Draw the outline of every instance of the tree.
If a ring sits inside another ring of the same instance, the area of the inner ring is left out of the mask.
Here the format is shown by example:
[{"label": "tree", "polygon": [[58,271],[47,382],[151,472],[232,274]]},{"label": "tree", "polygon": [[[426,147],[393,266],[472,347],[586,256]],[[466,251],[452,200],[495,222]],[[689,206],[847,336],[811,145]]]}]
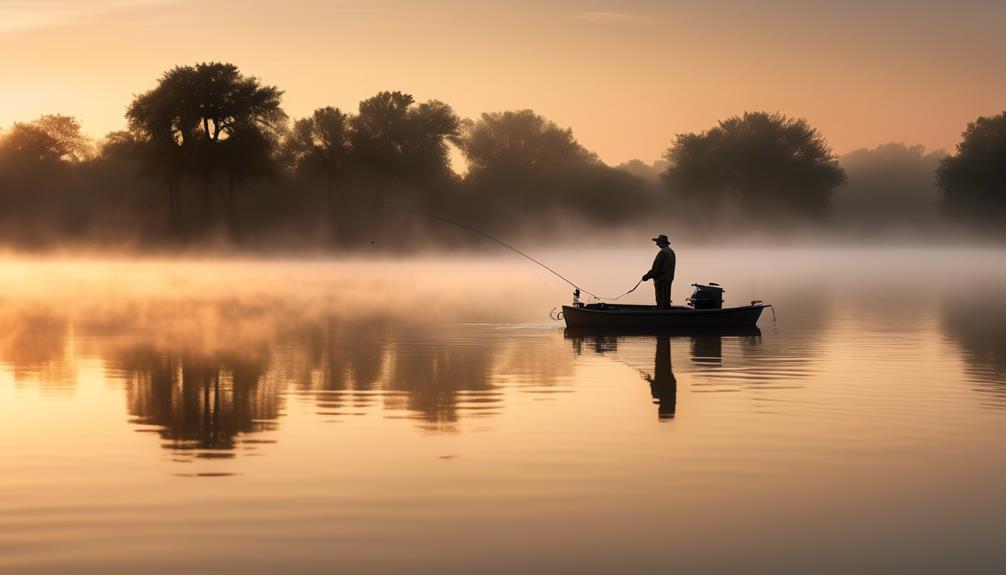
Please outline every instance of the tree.
[{"label": "tree", "polygon": [[968,125],[962,136],[962,141],[956,146],[956,153],[943,159],[937,171],[937,182],[943,193],[942,206],[948,215],[980,226],[1001,229],[1003,218],[1006,214],[1006,112],[990,117],[980,117]]},{"label": "tree", "polygon": [[827,213],[832,190],[844,183],[845,177],[836,157],[822,136],[803,119],[791,119],[777,113],[755,112],[729,118],[706,132],[679,134],[664,156],[670,164],[663,177],[672,190],[695,201],[706,211],[730,205],[745,214],[764,218],[773,214],[820,218]]},{"label": "tree", "polygon": [[174,234],[179,235],[183,229],[183,212],[181,185],[193,156],[192,149],[195,145],[195,132],[198,121],[189,99],[193,91],[195,69],[190,66],[182,67],[178,66],[164,73],[156,88],[136,97],[130,105],[126,114],[130,133],[149,175],[164,182],[168,190],[170,224]]},{"label": "tree", "polygon": [[91,156],[93,146],[81,132],[79,123],[73,117],[58,115],[45,115],[30,123],[15,123],[9,132],[0,141],[0,156],[10,160],[22,162],[77,162],[85,160]]},{"label": "tree", "polygon": [[340,189],[348,190],[342,211],[352,211],[354,216],[343,220],[340,233],[347,240],[371,237],[380,226],[401,236],[408,233],[407,227],[418,227],[425,224],[411,215],[394,221],[395,214],[381,207],[390,204],[397,206],[421,205],[433,211],[441,211],[441,202],[456,183],[457,177],[450,167],[449,144],[455,141],[459,133],[461,122],[449,105],[434,100],[418,104],[411,95],[397,92],[382,92],[360,102],[357,114],[350,118],[348,134],[349,148],[343,171],[346,182]]},{"label": "tree", "polygon": [[379,172],[399,177],[417,178],[443,176],[450,172],[448,143],[455,143],[460,133],[461,121],[448,105],[434,100],[417,105],[411,95],[397,92],[382,92],[360,103],[358,113],[350,122],[352,129],[350,137],[352,152],[351,156],[354,169],[371,172]]},{"label": "tree", "polygon": [[276,155],[281,135],[246,124],[240,124],[229,130],[230,136],[220,144],[220,150],[215,159],[226,176],[226,186],[222,190],[225,221],[233,239],[238,241],[243,237],[237,210],[237,195],[238,189],[253,180],[273,175],[276,168]]},{"label": "tree", "polygon": [[512,225],[519,220],[529,221],[528,212],[550,219],[554,212],[562,212],[563,217],[578,215],[594,221],[607,221],[644,209],[643,181],[624,170],[615,170],[605,165],[575,139],[571,130],[562,128],[530,110],[483,113],[478,121],[468,122],[459,146],[469,165],[464,186],[474,209],[480,209],[482,217],[506,221]]},{"label": "tree", "polygon": [[182,216],[180,185],[185,175],[197,175],[202,181],[203,223],[209,220],[211,179],[216,175],[223,174],[228,182],[223,195],[225,214],[230,231],[236,240],[239,236],[236,208],[236,189],[242,184],[268,172],[268,166],[285,126],[286,116],[280,107],[282,92],[275,87],[262,85],[257,78],[243,76],[234,64],[212,62],[174,68],[163,75],[156,88],[135,98],[127,113],[131,131],[141,144],[150,171],[168,183],[172,224],[176,231],[180,229]]},{"label": "tree", "polygon": [[334,217],[336,210],[335,194],[336,180],[341,176],[351,149],[350,140],[350,116],[333,107],[326,107],[315,110],[311,117],[299,119],[294,123],[293,128],[287,135],[283,145],[284,154],[292,164],[295,171],[311,170],[324,173],[326,182],[326,200],[330,213]]},{"label": "tree", "polygon": [[63,234],[74,235],[81,231],[82,223],[90,212],[94,198],[80,193],[80,181],[86,172],[85,168],[92,156],[93,145],[81,132],[79,124],[71,117],[59,115],[45,115],[31,122],[15,123],[0,139],[0,234],[28,246],[42,246]]},{"label": "tree", "polygon": [[128,161],[137,159],[142,153],[143,143],[137,140],[133,133],[127,130],[120,130],[107,133],[98,143],[97,159],[113,159],[123,161]]},{"label": "tree", "polygon": [[650,184],[656,185],[661,183],[662,175],[666,170],[668,166],[667,161],[662,159],[657,161],[652,164],[648,164],[638,159],[634,159],[627,162],[617,165],[615,169],[620,169],[640,178]]},{"label": "tree", "polygon": [[517,172],[526,173],[550,169],[575,163],[595,162],[596,158],[579,144],[573,136],[571,129],[562,129],[552,122],[530,110],[520,110],[497,113],[484,113],[478,122],[469,124],[461,144],[461,148],[469,165],[469,174],[476,178],[492,172],[509,173]]}]

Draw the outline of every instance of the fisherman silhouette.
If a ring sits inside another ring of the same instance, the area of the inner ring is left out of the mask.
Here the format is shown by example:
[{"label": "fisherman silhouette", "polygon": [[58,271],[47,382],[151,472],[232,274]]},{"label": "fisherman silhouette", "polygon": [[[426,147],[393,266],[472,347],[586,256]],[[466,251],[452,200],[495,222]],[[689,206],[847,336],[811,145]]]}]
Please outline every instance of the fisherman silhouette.
[{"label": "fisherman silhouette", "polygon": [[675,252],[671,248],[667,235],[661,234],[652,239],[660,249],[650,270],[642,276],[642,281],[653,279],[657,306],[658,309],[671,309],[671,287],[674,277],[676,262]]}]

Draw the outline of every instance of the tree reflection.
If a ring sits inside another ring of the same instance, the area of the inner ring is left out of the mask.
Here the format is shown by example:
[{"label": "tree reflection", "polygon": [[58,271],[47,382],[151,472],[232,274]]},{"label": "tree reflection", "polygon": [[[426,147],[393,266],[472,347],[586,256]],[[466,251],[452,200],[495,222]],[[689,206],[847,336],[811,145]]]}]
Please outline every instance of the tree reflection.
[{"label": "tree reflection", "polygon": [[4,328],[0,333],[0,362],[10,367],[15,382],[19,385],[31,382],[47,392],[66,393],[72,390],[76,382],[76,369],[72,351],[68,353],[72,346],[70,325],[66,318],[47,309],[18,310],[2,320]]},{"label": "tree reflection", "polygon": [[[280,395],[276,386],[263,382],[269,358],[265,351],[251,352],[243,355],[223,354],[202,357],[191,353],[166,352],[148,346],[130,349],[121,354],[113,364],[125,374],[128,410],[134,423],[157,426],[157,432],[165,441],[163,448],[179,450],[232,450],[239,435],[273,429],[280,410]],[[196,456],[212,457],[211,453]]]},{"label": "tree reflection", "polygon": [[317,394],[316,399],[322,415],[364,414],[358,411],[346,411],[347,403],[356,409],[368,407],[378,398],[383,402],[383,408],[389,411],[406,411],[430,430],[450,430],[459,419],[461,412],[488,414],[499,400],[495,395],[492,380],[501,360],[496,343],[475,338],[452,337],[451,330],[441,328],[435,336],[424,329],[387,318],[343,319],[330,318],[305,328],[301,334],[311,368],[299,380],[300,386]]},{"label": "tree reflection", "polygon": [[375,391],[380,385],[389,344],[389,326],[386,318],[346,319],[328,317],[305,326],[295,341],[310,351],[307,355],[309,361],[307,374],[300,379],[300,386],[318,394],[317,399],[320,408],[328,410],[343,408],[347,402],[357,408],[366,407],[374,402]]},{"label": "tree reflection", "polygon": [[535,391],[550,387],[573,373],[573,361],[566,344],[552,335],[536,332],[515,337],[491,327],[458,325],[430,327],[396,318],[367,316],[351,318],[329,317],[322,321],[304,324],[295,332],[284,336],[288,347],[296,348],[292,355],[280,354],[272,371],[288,375],[299,391],[313,394],[320,415],[338,418],[367,415],[378,401],[386,417],[414,419],[426,430],[454,431],[462,418],[497,414],[502,403],[502,384],[525,386]]},{"label": "tree reflection", "polygon": [[1006,379],[1006,348],[1003,344],[1006,339],[1006,295],[990,291],[983,293],[969,293],[962,297],[958,292],[945,299],[943,305],[942,322],[945,333],[960,346],[968,375],[979,391],[988,392],[997,406],[1006,408],[1006,388],[1003,384]]},{"label": "tree reflection", "polygon": [[0,360],[10,365],[17,380],[46,369],[39,377],[46,382],[73,380],[73,361],[79,354],[100,362],[106,374],[123,382],[130,422],[159,437],[164,448],[179,454],[179,459],[230,457],[235,449],[264,440],[247,436],[274,429],[288,393],[297,394],[317,407],[316,415],[340,421],[347,416],[371,416],[413,420],[422,429],[453,432],[464,419],[497,415],[503,404],[503,385],[520,386],[531,392],[552,393],[547,388],[573,373],[572,355],[563,340],[539,331],[514,337],[513,332],[482,326],[428,326],[381,315],[300,317],[284,322],[252,313],[239,317],[228,311],[230,304],[203,307],[187,304],[156,309],[157,314],[131,313],[112,314],[107,322],[88,316],[73,318],[43,313],[24,313],[10,318],[7,331],[0,335]]},{"label": "tree reflection", "polygon": [[495,387],[492,381],[498,356],[495,344],[489,342],[467,341],[452,338],[424,343],[420,343],[411,338],[412,344],[398,341],[388,385],[388,390],[404,392],[402,395],[386,395],[386,406],[390,408],[406,409],[418,415],[428,429],[449,429],[458,421],[460,408],[471,413],[490,411],[501,399],[491,392]]}]

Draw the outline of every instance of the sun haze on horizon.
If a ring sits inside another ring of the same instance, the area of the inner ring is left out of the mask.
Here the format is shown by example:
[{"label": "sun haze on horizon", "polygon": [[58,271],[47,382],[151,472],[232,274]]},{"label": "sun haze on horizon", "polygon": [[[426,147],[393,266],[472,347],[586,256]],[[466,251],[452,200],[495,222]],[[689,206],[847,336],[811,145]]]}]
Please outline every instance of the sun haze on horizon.
[{"label": "sun haze on horizon", "polygon": [[318,0],[197,2],[188,0],[0,0],[0,49],[9,56],[0,70],[0,127],[54,112],[78,117],[85,131],[96,137],[125,126],[123,114],[133,95],[152,88],[161,73],[172,66],[202,61],[231,61],[244,71],[284,90],[284,108],[295,119],[327,104],[354,111],[357,103],[381,90],[404,90],[423,100],[434,98],[450,103],[461,116],[475,117],[482,112],[529,108],[573,130],[578,140],[608,163],[657,159],[677,133],[706,129],[720,119],[746,111],[766,110],[809,119],[839,153],[892,141],[951,149],[969,120],[1001,111],[1006,78],[991,72],[1006,53],[1006,42],[999,30],[1006,5],[980,0],[960,2],[766,2],[756,5],[733,0],[698,6],[683,2],[576,2],[565,0],[494,2],[429,1],[325,2]]}]

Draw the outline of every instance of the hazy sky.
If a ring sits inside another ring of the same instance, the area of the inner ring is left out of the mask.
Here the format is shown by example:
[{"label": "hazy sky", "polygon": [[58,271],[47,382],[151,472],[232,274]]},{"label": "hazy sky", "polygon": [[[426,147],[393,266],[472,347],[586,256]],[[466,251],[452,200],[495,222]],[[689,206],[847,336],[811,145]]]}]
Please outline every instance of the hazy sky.
[{"label": "hazy sky", "polygon": [[900,1],[718,1],[426,0],[327,1],[315,0],[0,0],[0,126],[54,112],[77,116],[86,131],[97,136],[124,126],[123,113],[132,95],[151,88],[162,71],[174,65],[214,60],[235,62],[245,71],[286,90],[285,109],[296,118],[327,104],[354,110],[358,101],[380,90],[397,89],[448,102],[463,116],[508,109],[530,108],[573,130],[581,142],[611,164],[637,157],[652,162],[670,143],[674,133],[704,129],[719,119],[748,110],[766,110],[804,117],[821,130],[839,153],[892,141],[951,148],[969,119],[1006,110],[1006,31],[1006,2],[974,0],[948,2]]}]

